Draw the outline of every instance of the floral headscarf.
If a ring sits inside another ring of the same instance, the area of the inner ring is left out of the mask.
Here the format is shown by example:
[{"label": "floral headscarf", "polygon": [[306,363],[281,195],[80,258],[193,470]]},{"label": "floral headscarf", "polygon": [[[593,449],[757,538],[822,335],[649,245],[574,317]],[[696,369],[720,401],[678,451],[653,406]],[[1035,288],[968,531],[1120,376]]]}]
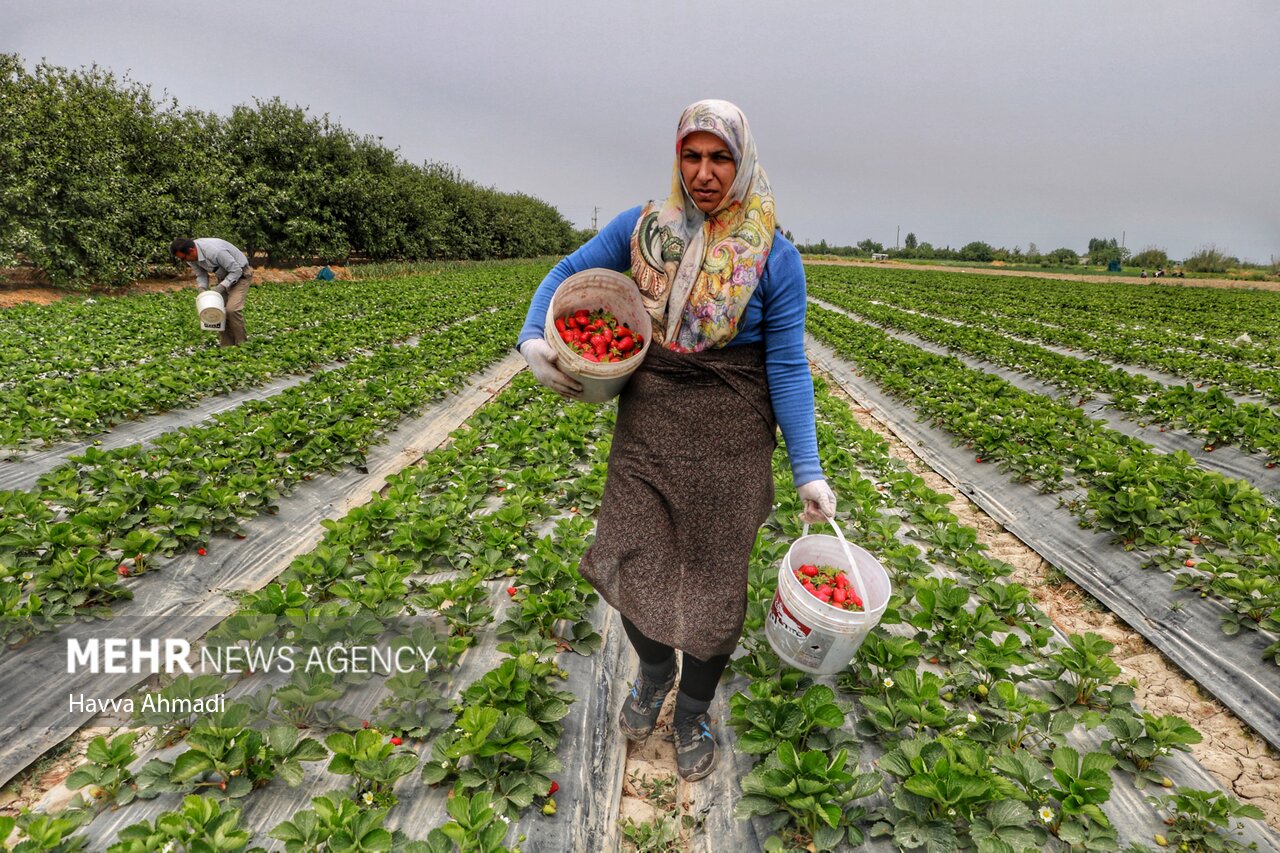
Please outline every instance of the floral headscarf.
[{"label": "floral headscarf", "polygon": [[[724,100],[702,100],[687,107],[679,120],[671,195],[660,205],[651,201],[643,210],[631,240],[632,274],[653,322],[653,340],[672,350],[688,353],[725,346],[737,333],[739,320],[761,277],[773,240],[775,225],[774,200],[766,174],[757,161],[755,144],[745,117],[737,106]],[[697,131],[709,131],[723,140],[737,161],[736,177],[717,211],[705,215],[688,195],[679,165],[683,138]]]}]

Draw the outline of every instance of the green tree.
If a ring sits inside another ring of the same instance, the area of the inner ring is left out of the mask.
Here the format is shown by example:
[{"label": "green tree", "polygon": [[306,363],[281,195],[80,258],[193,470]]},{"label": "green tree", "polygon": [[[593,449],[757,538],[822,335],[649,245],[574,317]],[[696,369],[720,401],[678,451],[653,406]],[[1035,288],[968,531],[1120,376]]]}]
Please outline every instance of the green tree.
[{"label": "green tree", "polygon": [[1187,257],[1183,263],[1184,269],[1189,272],[1225,272],[1229,269],[1240,265],[1239,259],[1229,255],[1223,250],[1212,244],[1200,247],[1197,252]]},{"label": "green tree", "polygon": [[1063,247],[1054,250],[1043,257],[1052,264],[1061,265],[1073,265],[1078,263],[1079,259],[1079,255],[1073,250],[1069,248]]},{"label": "green tree", "polygon": [[994,259],[994,250],[990,245],[980,241],[974,241],[964,246],[960,251],[960,256],[962,260],[982,262],[988,262]]},{"label": "green tree", "polygon": [[1091,238],[1088,245],[1088,253],[1091,264],[1105,266],[1112,262],[1122,263],[1128,259],[1129,253],[1124,247],[1120,246],[1115,238],[1106,239],[1102,238]]},{"label": "green tree", "polygon": [[1168,266],[1169,260],[1165,249],[1153,246],[1149,246],[1130,258],[1131,265],[1143,268],[1159,268]]},{"label": "green tree", "polygon": [[858,250],[866,254],[879,253],[883,253],[884,249],[883,245],[868,238],[861,241],[857,244]]},{"label": "green tree", "polygon": [[914,251],[918,246],[917,238],[914,232],[909,232],[905,237],[903,245],[906,250]]}]

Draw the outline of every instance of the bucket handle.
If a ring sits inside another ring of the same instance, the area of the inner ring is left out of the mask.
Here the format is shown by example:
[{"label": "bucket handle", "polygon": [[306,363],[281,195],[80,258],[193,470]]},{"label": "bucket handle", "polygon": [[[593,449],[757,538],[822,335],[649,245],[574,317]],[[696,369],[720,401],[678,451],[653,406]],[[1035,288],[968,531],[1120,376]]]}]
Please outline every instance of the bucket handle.
[{"label": "bucket handle", "polygon": [[[842,531],[833,518],[827,518],[828,522],[831,526],[844,551],[850,567],[851,578],[855,591],[863,602],[863,611],[867,609],[868,598],[859,566],[850,549],[849,544]],[[808,536],[810,526],[806,521],[803,525],[802,536]]]}]

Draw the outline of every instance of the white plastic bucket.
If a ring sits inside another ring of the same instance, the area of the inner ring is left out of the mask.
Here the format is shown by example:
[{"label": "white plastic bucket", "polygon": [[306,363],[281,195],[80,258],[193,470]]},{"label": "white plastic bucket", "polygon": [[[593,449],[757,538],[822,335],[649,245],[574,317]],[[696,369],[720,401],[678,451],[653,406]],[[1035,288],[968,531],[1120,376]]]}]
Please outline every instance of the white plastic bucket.
[{"label": "white plastic bucket", "polygon": [[205,290],[198,295],[196,302],[197,312],[203,329],[222,331],[225,327],[225,302],[223,296],[214,290]]},{"label": "white plastic bucket", "polygon": [[[651,345],[652,325],[651,317],[645,309],[634,281],[627,275],[609,269],[595,268],[576,273],[563,281],[555,291],[546,316],[544,336],[557,355],[559,369],[577,380],[584,388],[580,399],[587,402],[604,402],[618,395],[645,357]],[[584,359],[559,337],[554,320],[580,309],[589,311],[608,310],[626,326],[643,337],[643,346],[639,353],[619,362],[597,363]]]},{"label": "white plastic bucket", "polygon": [[[836,524],[831,521],[835,536],[821,534],[809,535],[807,524],[802,536],[793,542],[781,565],[775,596],[766,621],[766,638],[782,660],[792,666],[811,673],[826,675],[837,673],[850,663],[864,639],[878,623],[887,605],[891,592],[891,584],[886,570],[871,554],[858,546],[849,544]],[[825,603],[809,593],[795,577],[794,570],[805,564],[828,565],[844,571],[864,605],[862,611],[847,611]]]}]

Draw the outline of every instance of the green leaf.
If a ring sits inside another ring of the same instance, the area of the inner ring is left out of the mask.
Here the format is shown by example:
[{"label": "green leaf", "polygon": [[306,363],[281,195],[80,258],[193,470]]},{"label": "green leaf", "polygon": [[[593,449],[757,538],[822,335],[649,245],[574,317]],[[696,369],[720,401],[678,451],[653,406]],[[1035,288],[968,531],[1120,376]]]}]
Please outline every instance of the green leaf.
[{"label": "green leaf", "polygon": [[170,774],[171,781],[182,783],[190,781],[213,768],[213,760],[204,753],[193,750],[189,750],[179,755]]}]

